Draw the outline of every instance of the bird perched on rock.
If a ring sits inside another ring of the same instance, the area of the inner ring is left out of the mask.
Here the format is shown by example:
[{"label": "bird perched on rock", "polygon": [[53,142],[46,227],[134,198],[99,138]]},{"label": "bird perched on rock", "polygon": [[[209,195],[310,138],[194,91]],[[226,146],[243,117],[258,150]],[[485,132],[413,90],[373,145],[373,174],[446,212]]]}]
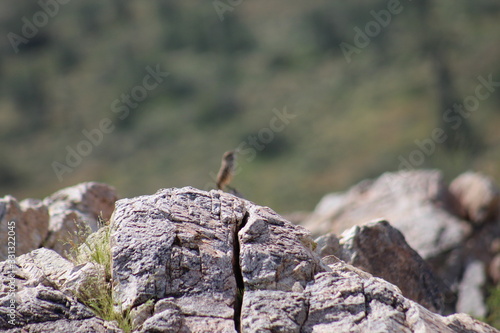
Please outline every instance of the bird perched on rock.
[{"label": "bird perched on rock", "polygon": [[219,190],[224,190],[230,183],[232,179],[234,174],[236,155],[237,151],[228,151],[224,153],[222,158],[221,165],[220,169],[217,175],[216,185]]}]

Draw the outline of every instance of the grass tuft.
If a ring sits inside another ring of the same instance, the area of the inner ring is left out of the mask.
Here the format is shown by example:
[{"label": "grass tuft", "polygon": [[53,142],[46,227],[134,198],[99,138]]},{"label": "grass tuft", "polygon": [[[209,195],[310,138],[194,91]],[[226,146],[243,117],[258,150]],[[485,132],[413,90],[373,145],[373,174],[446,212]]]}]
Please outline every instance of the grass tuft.
[{"label": "grass tuft", "polygon": [[69,240],[70,249],[66,254],[69,259],[78,265],[88,263],[94,263],[99,270],[101,274],[88,277],[84,287],[75,291],[75,297],[93,311],[96,316],[107,321],[114,321],[123,331],[128,333],[132,331],[132,320],[130,314],[130,309],[122,309],[121,306],[115,306],[113,295],[111,267],[112,269],[112,265],[110,243],[111,229],[108,222],[100,220],[100,228],[97,232],[93,233],[89,226],[84,223],[77,224],[77,229]]}]

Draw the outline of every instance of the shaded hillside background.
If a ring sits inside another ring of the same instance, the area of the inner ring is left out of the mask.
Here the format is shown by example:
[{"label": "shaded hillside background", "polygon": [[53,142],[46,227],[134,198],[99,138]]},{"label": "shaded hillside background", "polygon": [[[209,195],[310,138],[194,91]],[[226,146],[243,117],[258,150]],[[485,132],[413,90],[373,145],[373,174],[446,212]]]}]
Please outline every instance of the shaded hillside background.
[{"label": "shaded hillside background", "polygon": [[[43,197],[56,190],[86,180],[96,180],[114,185],[122,197],[155,192],[158,188],[190,185],[204,189],[218,169],[222,153],[237,146],[269,125],[276,108],[298,116],[253,158],[248,155],[241,157],[241,170],[232,184],[249,199],[283,213],[298,210],[311,210],[324,193],[345,189],[361,179],[400,169],[400,155],[406,159],[419,149],[415,142],[429,139],[435,127],[446,131],[448,138],[415,167],[441,168],[449,179],[468,169],[480,171],[500,181],[500,86],[456,129],[442,119],[447,108],[475,93],[479,75],[500,82],[500,4],[497,0],[401,2],[402,10],[347,63],[339,45],[343,42],[354,44],[355,27],[363,28],[374,19],[370,11],[387,9],[388,1],[284,1],[271,3],[259,0],[245,1],[224,13],[221,21],[213,2],[135,1],[71,1],[59,7],[58,13],[15,53],[7,35],[10,31],[22,36],[23,16],[30,21],[42,9],[36,1],[3,0],[0,4],[0,19],[3,37],[0,41],[0,193],[10,193],[19,198]],[[53,171],[52,162],[65,162],[67,145],[74,149],[84,138],[82,131],[96,129],[103,118],[111,119],[115,128],[60,182]],[[157,66],[171,74],[122,120],[112,111],[111,104],[143,81],[147,66]]]}]

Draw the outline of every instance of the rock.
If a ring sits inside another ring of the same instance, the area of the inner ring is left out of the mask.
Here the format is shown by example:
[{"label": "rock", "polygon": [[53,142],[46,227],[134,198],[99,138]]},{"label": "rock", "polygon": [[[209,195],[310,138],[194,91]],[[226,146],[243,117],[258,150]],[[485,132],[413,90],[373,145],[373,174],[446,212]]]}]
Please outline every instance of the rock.
[{"label": "rock", "polygon": [[488,325],[475,319],[468,315],[463,313],[458,313],[443,318],[446,323],[454,332],[466,333],[477,332],[485,332],[498,333],[499,331]]},{"label": "rock", "polygon": [[[155,306],[153,302],[147,302],[138,306],[131,310],[130,315],[132,319],[132,327],[142,327],[144,322],[148,319],[153,316],[154,308]],[[150,328],[154,326],[156,326],[150,324]]]},{"label": "rock", "polygon": [[376,219],[384,219],[389,221],[400,231],[404,234],[410,246],[418,252],[424,259],[428,259],[459,246],[471,231],[467,223],[453,215],[454,199],[449,192],[440,172],[432,170],[427,171],[417,170],[413,171],[403,171],[396,173],[385,173],[377,179],[372,181],[364,181],[353,187],[344,194],[331,194],[324,197],[320,202],[310,218],[302,225],[318,236],[331,232],[339,234],[355,225],[360,225]]},{"label": "rock", "polygon": [[100,265],[94,262],[88,262],[86,263],[75,266],[72,270],[67,273],[65,282],[59,289],[68,295],[72,295],[78,298],[83,297],[93,298],[98,296],[99,289],[95,288],[101,286],[102,291],[107,282],[104,273],[104,268]]},{"label": "rock", "polygon": [[247,214],[242,227],[238,234],[240,251],[240,264],[245,288],[251,290],[259,289],[292,291],[293,286],[298,282],[303,287],[313,279],[315,273],[322,270],[320,261],[313,251],[313,242],[308,231],[302,227],[293,225],[269,209],[253,205],[247,205]]},{"label": "rock", "polygon": [[0,199],[0,234],[1,236],[0,243],[5,245],[0,248],[0,260],[4,260],[8,258],[8,254],[14,254],[13,251],[8,252],[9,246],[15,249],[15,255],[18,256],[27,253],[32,250],[39,248],[47,236],[49,223],[49,216],[47,208],[40,201],[32,199],[28,199],[18,202],[13,196],[6,196]]},{"label": "rock", "polygon": [[[428,330],[452,331],[446,319],[405,298],[397,287],[337,260],[328,266],[313,252],[314,244],[306,230],[287,221],[269,209],[218,191],[205,192],[189,188],[161,190],[154,195],[118,201],[112,221],[113,274],[116,282],[115,293],[120,303],[131,308],[142,324],[138,329],[142,332],[212,332],[233,332],[240,327],[243,332],[279,331],[292,332],[333,331],[337,330],[346,332],[373,330],[394,332]],[[406,277],[416,272],[422,278],[414,277],[408,284],[416,288],[423,288],[425,292],[407,291],[430,307],[439,308],[439,290],[435,290],[437,283],[424,261],[408,246],[400,233],[385,222],[359,229],[356,238],[350,238],[351,250],[376,251],[381,255],[396,250],[388,260],[395,260],[391,268],[407,267]],[[366,241],[369,236],[385,242],[379,245],[357,244],[356,239]],[[209,267],[214,262],[220,269],[216,272]],[[155,302],[153,313],[147,300]],[[334,238],[324,244],[335,243]]]},{"label": "rock", "polygon": [[490,220],[495,220],[498,216],[500,208],[500,190],[490,178],[478,173],[472,172],[467,172],[457,177],[450,185],[450,191],[455,197],[459,205],[459,210],[462,217],[471,222],[478,225]]},{"label": "rock", "polygon": [[[61,289],[74,266],[73,264],[52,250],[41,248],[18,257],[14,266],[15,270],[16,290],[20,291],[27,287],[31,287],[44,286],[56,289]],[[12,270],[9,261],[0,263],[0,274],[3,283],[9,280],[9,275]],[[7,284],[2,284],[0,292],[0,296],[5,296],[10,288]]]},{"label": "rock", "polygon": [[170,307],[166,308],[162,311],[157,313],[144,322],[142,327],[141,332],[148,333],[163,332],[170,333],[184,332],[189,332],[186,328],[184,316],[182,314],[179,308],[173,304]]},{"label": "rock", "polygon": [[[398,287],[331,256],[321,259],[314,251],[315,245],[308,231],[287,221],[269,209],[220,191],[205,192],[188,187],[160,190],[156,194],[117,201],[111,224],[111,244],[114,299],[117,308],[131,313],[135,332],[363,332],[496,332],[496,330],[465,315],[441,316],[404,297]],[[14,278],[20,282],[15,297],[14,325],[9,323],[11,296],[8,289],[0,295],[0,329],[10,332],[121,332],[115,325],[97,318],[71,294],[60,291],[85,288],[86,277],[98,274],[93,264],[72,265],[53,251],[41,249],[19,257]],[[382,222],[373,229],[396,244],[399,236]],[[0,262],[2,286],[12,286],[2,280],[12,278],[12,262]],[[45,267],[41,259],[54,262]],[[54,267],[62,267],[58,273]]]},{"label": "rock", "polygon": [[330,266],[333,271],[316,274],[315,281],[309,284],[305,290],[308,300],[308,314],[307,319],[300,332],[465,332],[498,332],[498,331],[463,314],[459,316],[443,317],[427,310],[418,304],[403,297],[397,287],[381,279],[369,276],[359,275],[353,267],[340,261]]},{"label": "rock", "polygon": [[[99,270],[93,269],[95,264],[88,263],[83,265],[76,266],[52,250],[41,248],[18,257],[15,265],[11,266],[9,260],[0,263],[0,320],[0,329],[4,332],[101,332],[105,333],[122,332],[116,325],[94,317],[93,313],[82,304],[78,303],[72,295],[76,294],[80,288],[89,287],[88,281],[97,282],[95,277],[99,277]],[[15,309],[13,319],[10,311],[11,299],[15,300]],[[11,291],[15,291],[15,298],[11,297]],[[14,283],[10,284],[13,271]]]},{"label": "rock", "polygon": [[[152,299],[167,299],[179,308],[177,316],[182,316],[183,325],[196,322],[195,317],[213,317],[216,327],[230,327],[234,330],[234,307],[237,297],[239,284],[249,290],[256,289],[290,290],[304,287],[321,267],[319,258],[312,252],[313,242],[306,230],[290,223],[269,209],[257,206],[249,202],[219,191],[205,192],[190,188],[161,190],[154,195],[118,201],[112,218],[113,256],[113,279],[118,283],[114,293],[123,307],[133,307]],[[163,328],[166,318],[175,318],[171,311],[167,314],[155,313],[155,319],[145,321],[143,329],[150,329],[155,325]],[[135,256],[138,251],[142,256]]]},{"label": "rock", "polygon": [[[396,285],[402,290],[404,296],[417,302],[433,312],[443,312],[444,284],[433,272],[430,266],[407,244],[404,236],[387,222],[382,220],[372,222],[362,226],[356,226],[344,232],[337,241],[337,243],[333,242],[333,248],[329,249],[326,245],[317,248],[320,252],[328,255],[332,254],[350,264]],[[327,235],[319,238],[324,239],[331,239],[336,236]]]},{"label": "rock", "polygon": [[99,218],[105,221],[110,218],[114,208],[114,204],[117,198],[115,189],[105,184],[93,182],[87,182],[63,189],[44,199],[44,204],[48,207],[50,216],[49,234],[44,246],[53,249],[64,256],[70,248],[69,242],[80,243],[89,232],[95,232],[99,227]]},{"label": "rock", "polygon": [[308,307],[306,295],[301,292],[291,292],[271,290],[258,290],[256,291],[249,291],[245,292],[242,308],[242,332],[295,332],[299,333],[308,315]]},{"label": "rock", "polygon": [[235,332],[234,320],[232,320],[233,310],[221,305],[217,299],[211,299],[203,296],[199,297],[193,296],[194,297],[166,298],[158,301],[155,306],[154,315],[144,322],[142,326],[141,332],[218,332]]},{"label": "rock", "polygon": [[[53,249],[60,254],[64,255],[70,248],[69,242],[78,243],[82,240],[86,231],[97,231],[99,218],[105,220],[109,219],[114,209],[114,203],[117,199],[115,190],[108,185],[92,182],[87,182],[63,189],[42,200],[28,199],[19,202],[10,195],[0,199],[0,233],[3,238],[2,243],[15,242],[15,254],[18,256],[42,246]],[[7,260],[8,246],[0,247],[0,260]],[[7,239],[8,235],[16,238]],[[81,237],[77,237],[79,232]]]},{"label": "rock", "polygon": [[[229,326],[234,330],[233,307],[237,291],[236,279],[233,269],[235,230],[244,218],[244,202],[229,194],[214,191],[209,193],[191,188],[162,190],[153,195],[121,200],[117,201],[112,220],[112,235],[113,279],[116,285],[114,292],[117,302],[125,308],[134,307],[152,299],[161,299],[174,297],[182,318],[183,325],[190,326],[200,314],[213,317],[218,326]],[[173,318],[170,312],[166,317],[158,313],[154,320],[161,328],[167,317]],[[144,322],[145,327],[152,327],[151,320]],[[214,308],[219,309],[216,314],[206,312]],[[186,304],[194,304],[199,309],[188,308]]]},{"label": "rock", "polygon": [[20,328],[14,328],[2,331],[5,333],[23,333],[27,332],[40,333],[52,333],[56,332],[65,333],[69,332],[86,333],[123,333],[123,331],[117,327],[114,323],[105,321],[99,318],[95,317],[81,320],[70,320],[64,319],[53,321],[49,321],[40,323],[28,324]]},{"label": "rock", "polygon": [[[208,333],[213,332],[235,332],[235,329],[233,320],[224,319],[219,316],[206,316],[196,311],[194,313],[187,310],[183,306],[179,306],[175,299],[162,299],[155,305],[155,314],[145,321],[140,332],[148,333],[159,332],[204,332]],[[204,307],[204,303],[199,303],[196,307],[203,312],[209,309]],[[189,303],[197,300],[186,298],[184,301],[184,306],[190,307]],[[213,308],[210,312],[218,311]],[[223,308],[223,313],[227,310]]]},{"label": "rock", "polygon": [[482,290],[486,281],[485,266],[481,261],[475,261],[467,265],[464,275],[459,287],[458,298],[456,307],[457,311],[466,313],[476,317],[486,317],[487,311]]},{"label": "rock", "polygon": [[[16,302],[14,323],[16,327],[22,327],[31,324],[64,319],[71,320],[80,320],[93,317],[93,313],[81,304],[70,298],[59,291],[40,285],[39,286],[26,288],[16,293]],[[14,328],[4,316],[10,300],[8,296],[0,298],[0,329]]]},{"label": "rock", "polygon": [[333,233],[328,233],[324,235],[319,237],[315,241],[317,245],[315,251],[319,254],[321,258],[328,256],[333,256],[331,255],[339,256],[340,247],[339,238]]},{"label": "rock", "polygon": [[100,217],[105,220],[110,218],[114,210],[114,204],[117,199],[116,192],[114,188],[106,184],[94,182],[85,182],[74,186],[65,188],[55,193],[44,199],[45,205],[55,207],[62,204],[72,210],[75,210],[88,215],[95,219]]}]

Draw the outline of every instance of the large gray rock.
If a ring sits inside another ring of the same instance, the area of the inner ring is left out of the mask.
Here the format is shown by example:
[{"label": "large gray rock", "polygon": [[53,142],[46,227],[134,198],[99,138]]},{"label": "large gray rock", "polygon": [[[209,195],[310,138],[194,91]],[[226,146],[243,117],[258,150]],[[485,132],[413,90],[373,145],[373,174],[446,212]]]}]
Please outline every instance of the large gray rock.
[{"label": "large gray rock", "polygon": [[[17,256],[27,253],[32,250],[37,249],[47,237],[49,224],[49,216],[47,208],[40,200],[28,199],[19,202],[13,197],[8,195],[0,199],[0,244],[6,244],[0,247],[0,260],[6,260],[9,254]],[[9,251],[9,247],[15,249],[15,251]]]},{"label": "large gray rock", "polygon": [[[16,293],[16,315],[14,321],[17,326],[23,326],[28,324],[49,321],[53,321],[61,319],[76,320],[91,318],[94,314],[81,304],[68,297],[59,291],[40,285],[39,286],[26,288]],[[8,298],[1,298],[1,305],[6,307]],[[1,323],[0,328],[9,328],[10,324]]]},{"label": "large gray rock", "polygon": [[425,259],[430,258],[459,246],[470,233],[471,229],[467,222],[462,220],[453,214],[455,208],[454,199],[448,190],[439,171],[414,170],[395,173],[386,173],[372,181],[364,181],[353,187],[345,193],[329,194],[322,199],[309,219],[302,224],[318,236],[331,232],[338,234],[356,225],[367,223],[372,220],[381,219],[391,221],[392,225],[404,234],[410,246],[414,249]]},{"label": "large gray rock", "polygon": [[318,244],[317,251],[321,256],[334,255],[350,264],[396,285],[402,290],[404,296],[410,298],[434,312],[441,312],[444,308],[444,296],[445,290],[444,283],[433,273],[432,269],[407,243],[404,236],[387,222],[382,220],[372,222],[362,226],[357,226],[345,231],[338,239],[330,233],[315,240]]},{"label": "large gray rock", "polygon": [[[234,330],[233,315],[233,308],[237,292],[237,285],[234,270],[235,233],[244,216],[244,202],[233,196],[220,192],[206,192],[190,188],[161,190],[154,195],[118,200],[112,220],[112,233],[113,279],[116,286],[114,292],[117,301],[125,308],[134,307],[152,299],[175,298],[172,302],[179,306],[178,312],[168,314],[168,319],[178,314],[183,318],[173,321],[187,326],[196,321],[188,318],[198,316],[197,311],[188,310],[177,303],[185,299],[187,304],[192,303],[204,311],[214,308],[226,309],[213,315],[217,322],[228,322],[222,326],[227,326]],[[155,322],[162,328],[165,324],[165,314],[157,313],[153,322],[149,321],[143,324],[152,331]]]},{"label": "large gray rock", "polygon": [[156,195],[118,200],[112,220],[112,231],[113,279],[117,282],[116,293],[119,301],[125,307],[135,306],[155,297],[159,298],[208,292],[220,293],[223,297],[226,292],[231,298],[235,292],[236,284],[233,273],[233,238],[235,224],[243,218],[243,206],[231,197],[224,194],[213,196],[195,189],[185,190],[170,190],[159,191]]},{"label": "large gray rock", "polygon": [[161,190],[154,195],[118,201],[112,218],[113,258],[113,278],[116,284],[115,295],[123,307],[135,307],[151,299],[167,299],[176,306],[176,312],[170,309],[167,317],[156,309],[154,318],[144,322],[142,330],[152,330],[154,325],[163,326],[177,316],[175,323],[181,322],[192,330],[191,323],[196,323],[195,317],[213,317],[215,327],[230,327],[230,331],[234,331],[234,308],[237,304],[238,288],[291,291],[295,288],[303,289],[321,267],[320,259],[313,253],[313,242],[306,230],[293,225],[269,209],[257,206],[249,202],[219,191],[204,192],[191,188]]}]

